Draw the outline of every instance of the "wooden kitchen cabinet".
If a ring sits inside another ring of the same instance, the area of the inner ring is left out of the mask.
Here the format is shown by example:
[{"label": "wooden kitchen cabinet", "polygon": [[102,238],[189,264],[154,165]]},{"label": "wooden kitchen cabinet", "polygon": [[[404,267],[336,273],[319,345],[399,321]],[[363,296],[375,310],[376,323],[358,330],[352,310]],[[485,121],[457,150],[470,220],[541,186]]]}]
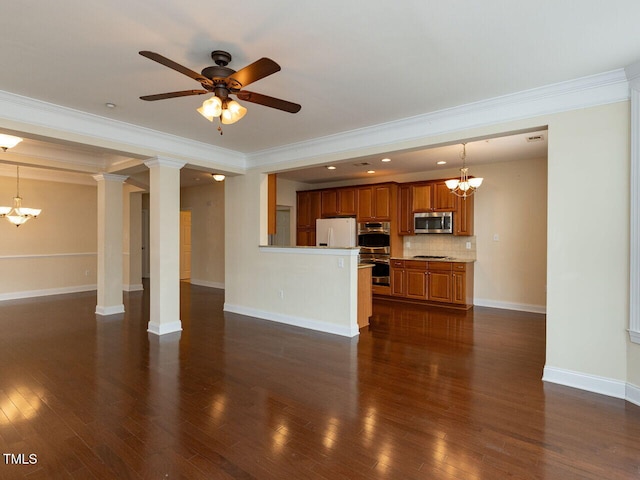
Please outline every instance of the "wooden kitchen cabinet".
[{"label": "wooden kitchen cabinet", "polygon": [[391,295],[396,296],[404,297],[406,293],[404,260],[392,259],[390,262],[390,279]]},{"label": "wooden kitchen cabinet", "polygon": [[358,222],[386,221],[391,221],[392,201],[392,190],[395,186],[391,184],[381,184],[377,185],[372,185],[361,187],[357,189],[357,218]]},{"label": "wooden kitchen cabinet", "polygon": [[297,193],[296,210],[297,214],[296,233],[296,245],[301,246],[315,246],[316,240],[316,219],[321,218],[321,191],[301,191]]},{"label": "wooden kitchen cabinet", "polygon": [[461,236],[470,236],[474,235],[474,196],[463,198],[457,197],[457,205],[453,215],[454,235]]},{"label": "wooden kitchen cabinet", "polygon": [[331,189],[321,190],[321,216],[324,218],[339,216],[355,216],[357,212],[357,202],[356,189],[349,187],[350,188]]},{"label": "wooden kitchen cabinet", "polygon": [[473,305],[473,263],[459,262],[430,262],[419,260],[391,259],[391,295],[401,299],[420,301],[433,305],[454,306],[470,309]]},{"label": "wooden kitchen cabinet", "polygon": [[429,212],[452,211],[456,209],[456,196],[449,190],[444,182],[440,181],[438,182],[432,182],[413,184],[412,193],[412,213]]},{"label": "wooden kitchen cabinet", "polygon": [[428,299],[434,301],[450,303],[452,300],[452,264],[449,262],[429,262],[428,271]]},{"label": "wooden kitchen cabinet", "polygon": [[410,185],[400,185],[398,188],[398,231],[399,235],[414,235],[414,224],[412,208],[412,189]]}]

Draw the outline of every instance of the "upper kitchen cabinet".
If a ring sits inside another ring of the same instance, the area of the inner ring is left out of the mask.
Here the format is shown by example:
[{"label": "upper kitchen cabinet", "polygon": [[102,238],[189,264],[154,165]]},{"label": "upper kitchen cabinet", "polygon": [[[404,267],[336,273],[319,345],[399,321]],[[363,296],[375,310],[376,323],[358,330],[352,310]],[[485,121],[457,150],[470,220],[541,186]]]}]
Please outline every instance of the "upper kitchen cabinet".
[{"label": "upper kitchen cabinet", "polygon": [[323,218],[339,216],[356,216],[357,212],[357,192],[355,188],[350,187],[346,188],[332,189],[321,190],[321,214]]},{"label": "upper kitchen cabinet", "polygon": [[470,196],[465,198],[456,197],[456,208],[453,214],[453,221],[454,235],[463,236],[474,236],[474,200],[475,196]]},{"label": "upper kitchen cabinet", "polygon": [[398,203],[397,207],[398,211],[398,231],[399,235],[414,235],[414,224],[412,208],[412,186],[408,184],[398,186]]},{"label": "upper kitchen cabinet", "polygon": [[299,191],[297,195],[296,209],[297,213],[297,238],[296,245],[301,246],[315,246],[315,239],[316,219],[321,217],[321,191]]},{"label": "upper kitchen cabinet", "polygon": [[360,187],[357,189],[357,220],[360,222],[383,221],[391,221],[393,190],[398,187],[394,184],[378,184]]},{"label": "upper kitchen cabinet", "polygon": [[446,186],[445,182],[430,182],[426,183],[418,183],[412,185],[412,213],[428,212],[451,211],[455,210],[456,206],[456,198]]}]

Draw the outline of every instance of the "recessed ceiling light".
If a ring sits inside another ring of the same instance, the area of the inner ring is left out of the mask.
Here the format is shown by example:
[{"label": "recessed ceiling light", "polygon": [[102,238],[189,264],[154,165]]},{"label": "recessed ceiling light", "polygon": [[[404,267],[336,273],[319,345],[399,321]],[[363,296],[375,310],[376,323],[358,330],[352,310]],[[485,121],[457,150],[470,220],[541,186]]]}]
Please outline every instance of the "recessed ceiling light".
[{"label": "recessed ceiling light", "polygon": [[438,165],[443,165],[447,163],[446,161],[440,160],[442,161],[438,161],[437,164]]},{"label": "recessed ceiling light", "polygon": [[380,160],[382,161],[380,162],[386,162],[384,163],[391,162],[391,159],[389,158],[384,158]]},{"label": "recessed ceiling light", "polygon": [[367,173],[370,174],[374,174],[375,172],[375,170],[368,170]]},{"label": "recessed ceiling light", "polygon": [[105,102],[105,106],[111,109],[115,108],[116,106],[116,104],[110,102],[107,102],[106,104]]},{"label": "recessed ceiling light", "polygon": [[336,167],[332,165],[325,167],[329,170],[334,170],[338,167]]}]

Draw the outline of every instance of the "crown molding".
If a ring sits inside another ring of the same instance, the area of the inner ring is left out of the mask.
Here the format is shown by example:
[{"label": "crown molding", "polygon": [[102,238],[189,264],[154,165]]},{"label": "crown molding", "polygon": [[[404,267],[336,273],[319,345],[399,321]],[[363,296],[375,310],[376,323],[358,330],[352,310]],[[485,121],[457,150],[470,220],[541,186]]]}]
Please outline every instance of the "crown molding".
[{"label": "crown molding", "polygon": [[245,159],[242,153],[132,124],[119,121],[7,92],[0,90],[0,126],[10,129],[101,147],[145,157],[154,157],[160,155],[175,158],[200,165],[205,165],[220,169],[227,168],[230,172],[239,173],[245,170]]},{"label": "crown molding", "polygon": [[360,156],[365,149],[377,153],[385,148],[396,148],[403,143],[424,141],[433,136],[540,116],[629,100],[629,87],[624,68],[612,71],[480,101],[373,126],[252,153],[247,155],[247,167],[283,166],[289,163],[305,161],[319,163],[327,160],[328,156],[347,157],[357,151]]}]

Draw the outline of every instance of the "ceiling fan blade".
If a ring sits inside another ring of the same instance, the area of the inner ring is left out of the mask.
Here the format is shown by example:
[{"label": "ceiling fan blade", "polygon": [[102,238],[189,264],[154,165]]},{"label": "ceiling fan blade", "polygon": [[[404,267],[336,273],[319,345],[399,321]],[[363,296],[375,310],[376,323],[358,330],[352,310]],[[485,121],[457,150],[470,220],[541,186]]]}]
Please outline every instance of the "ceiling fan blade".
[{"label": "ceiling fan blade", "polygon": [[139,54],[143,56],[159,63],[174,70],[187,76],[201,83],[212,85],[212,82],[201,74],[179,64],[161,55],[154,52],[148,51],[140,51]]},{"label": "ceiling fan blade", "polygon": [[241,100],[259,104],[291,113],[296,113],[301,110],[301,105],[276,98],[253,92],[244,91],[236,92],[236,96]]},{"label": "ceiling fan blade", "polygon": [[281,67],[275,62],[268,58],[264,57],[232,74],[229,78],[233,79],[240,83],[242,88],[254,82],[281,70]]},{"label": "ceiling fan blade", "polygon": [[141,96],[140,99],[148,101],[152,101],[165,99],[195,95],[199,95],[209,93],[211,93],[207,90],[187,90],[183,91],[180,91],[164,93],[151,95]]}]

